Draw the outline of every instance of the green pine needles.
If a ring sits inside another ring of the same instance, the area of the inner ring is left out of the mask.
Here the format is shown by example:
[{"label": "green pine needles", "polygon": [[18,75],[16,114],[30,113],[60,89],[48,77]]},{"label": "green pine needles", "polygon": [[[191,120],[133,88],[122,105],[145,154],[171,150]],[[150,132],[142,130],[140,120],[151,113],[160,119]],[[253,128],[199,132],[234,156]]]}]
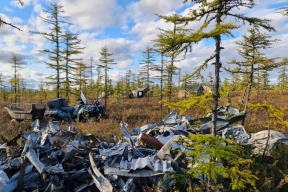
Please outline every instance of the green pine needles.
[{"label": "green pine needles", "polygon": [[253,191],[257,191],[255,185],[257,178],[250,169],[250,166],[253,160],[242,158],[243,151],[242,147],[236,144],[230,139],[218,137],[213,137],[212,135],[190,134],[188,138],[183,139],[181,142],[186,148],[186,152],[184,152],[187,157],[189,165],[186,173],[190,178],[190,191],[199,191],[199,189],[207,189],[204,191],[247,191],[247,189],[253,189]]}]

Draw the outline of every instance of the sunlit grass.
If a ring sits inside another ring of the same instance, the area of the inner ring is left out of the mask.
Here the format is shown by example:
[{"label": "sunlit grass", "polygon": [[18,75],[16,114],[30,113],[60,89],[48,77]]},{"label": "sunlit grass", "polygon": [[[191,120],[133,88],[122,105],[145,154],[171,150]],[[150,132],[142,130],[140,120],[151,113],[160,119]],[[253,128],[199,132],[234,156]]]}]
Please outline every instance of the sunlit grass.
[{"label": "sunlit grass", "polygon": [[[149,124],[158,124],[164,117],[168,115],[168,109],[164,105],[162,111],[160,111],[160,104],[157,98],[146,98],[135,98],[133,99],[123,99],[117,103],[112,103],[108,101],[107,109],[108,119],[101,119],[100,122],[89,121],[84,123],[82,122],[76,122],[76,131],[80,133],[92,134],[100,138],[109,140],[109,135],[112,134],[116,136],[123,136],[119,127],[120,122],[127,122],[130,130],[136,127],[140,127]],[[21,132],[31,131],[31,121],[26,121],[16,124],[11,123],[11,118],[7,112],[3,107],[5,106],[9,106],[8,102],[0,101],[0,135],[9,140]],[[245,128],[247,132],[256,132],[264,129],[266,121],[263,117],[263,112],[256,112],[249,110],[248,111],[245,123]],[[278,107],[288,106],[288,99],[287,95],[282,95],[277,92],[271,91],[265,96],[269,103]],[[193,119],[201,117],[205,115],[201,109],[192,109],[187,111],[187,113],[182,115],[189,115]],[[237,93],[232,99],[232,106],[236,108],[241,98],[241,93]],[[262,96],[257,97],[254,92],[250,100],[251,103],[263,102],[265,98]],[[68,129],[69,124],[61,125],[61,129]],[[226,98],[221,98],[220,104],[224,105],[226,101]],[[284,134],[288,133],[286,130],[281,130]],[[0,137],[0,143],[4,142]],[[284,116],[287,120],[288,115]]]}]

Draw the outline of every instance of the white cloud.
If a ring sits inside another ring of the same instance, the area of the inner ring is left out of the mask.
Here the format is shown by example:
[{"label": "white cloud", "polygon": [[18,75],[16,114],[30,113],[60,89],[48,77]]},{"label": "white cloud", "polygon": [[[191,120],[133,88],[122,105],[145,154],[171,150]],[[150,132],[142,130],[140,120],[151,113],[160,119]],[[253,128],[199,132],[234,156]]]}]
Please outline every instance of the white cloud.
[{"label": "white cloud", "polygon": [[172,0],[174,1],[160,0],[155,1],[147,0],[142,0],[131,3],[127,7],[126,16],[133,19],[135,23],[142,22],[146,22],[153,21],[159,17],[154,14],[156,14],[163,15],[161,14],[166,14],[172,10],[176,10],[182,7],[183,5],[182,0]]},{"label": "white cloud", "polygon": [[13,10],[7,7],[4,7],[4,10],[11,13],[13,12]]},{"label": "white cloud", "polygon": [[117,26],[125,21],[123,19],[124,11],[122,7],[117,5],[117,1],[115,0],[104,1],[104,0],[91,1],[83,3],[83,0],[60,0],[59,2],[63,7],[67,16],[71,16],[72,22],[75,23],[83,29],[104,28],[118,25]]},{"label": "white cloud", "polygon": [[[11,3],[10,4],[14,7],[16,7],[22,9],[28,6],[34,5],[41,1],[42,0],[20,0],[24,3],[22,4],[20,4],[18,0],[11,0]],[[43,3],[43,0],[42,1]]]}]

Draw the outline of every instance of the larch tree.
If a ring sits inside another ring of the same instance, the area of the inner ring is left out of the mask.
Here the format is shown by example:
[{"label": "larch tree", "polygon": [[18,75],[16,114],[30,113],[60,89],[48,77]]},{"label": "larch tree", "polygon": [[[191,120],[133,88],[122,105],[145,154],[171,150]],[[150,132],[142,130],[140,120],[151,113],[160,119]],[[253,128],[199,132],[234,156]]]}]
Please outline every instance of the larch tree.
[{"label": "larch tree", "polygon": [[191,166],[187,170],[184,181],[186,183],[190,181],[189,186],[190,191],[204,191],[208,192],[225,191],[250,191],[249,188],[253,191],[257,191],[256,186],[257,177],[253,173],[250,166],[253,160],[243,158],[244,149],[233,141],[229,139],[220,137],[213,137],[212,135],[198,134],[190,134],[187,138],[183,139],[186,149],[184,153],[188,158],[188,162]]},{"label": "larch tree", "polygon": [[167,76],[167,89],[168,101],[170,102],[172,98],[173,92],[174,89],[176,88],[174,83],[173,82],[173,75],[177,75],[178,74],[177,71],[178,68],[174,65],[176,61],[175,58],[171,58],[170,63],[170,64],[166,66]]},{"label": "larch tree", "polygon": [[[240,14],[239,11],[234,11],[243,8],[253,8],[255,4],[254,0],[245,1],[243,0],[213,0],[209,1],[205,0],[191,0],[193,7],[186,16],[179,15],[165,16],[158,16],[168,22],[173,23],[177,20],[177,26],[187,26],[191,22],[200,22],[202,23],[200,27],[191,33],[187,33],[187,31],[183,31],[180,33],[171,34],[158,39],[167,52],[180,51],[187,51],[191,49],[191,45],[200,41],[203,39],[214,39],[215,43],[215,52],[210,55],[196,71],[204,69],[208,66],[208,63],[214,59],[214,71],[213,94],[214,105],[212,109],[212,123],[211,132],[214,136],[216,132],[217,112],[218,108],[218,101],[220,97],[219,91],[220,71],[222,64],[220,60],[220,50],[224,47],[221,47],[221,36],[226,35],[234,37],[231,31],[240,27],[230,20],[233,18],[238,21],[246,22],[257,27],[262,27],[270,31],[274,31],[274,28],[270,26],[268,19],[261,19],[254,17],[248,17],[243,14]],[[182,3],[186,3],[189,1],[187,0]],[[197,6],[194,6],[196,2]]]},{"label": "larch tree", "polygon": [[99,61],[102,63],[98,65],[98,66],[104,70],[104,83],[105,101],[105,108],[107,105],[108,87],[109,82],[108,73],[109,70],[111,69],[113,69],[109,66],[117,64],[114,61],[114,59],[110,57],[114,54],[112,52],[111,54],[106,46],[103,47],[101,49]]},{"label": "larch tree", "polygon": [[45,88],[45,84],[43,83],[41,83],[39,87],[39,91],[38,94],[40,98],[38,99],[40,99],[40,103],[44,103],[42,102],[47,100],[47,89]]},{"label": "larch tree", "polygon": [[5,101],[7,100],[7,92],[5,88],[6,87],[3,83],[3,75],[4,74],[0,73],[0,94],[1,98]]},{"label": "larch tree", "polygon": [[88,78],[87,74],[87,70],[89,67],[84,63],[82,59],[81,60],[75,63],[75,65],[74,76],[76,80],[75,84],[79,89],[79,91],[82,91],[85,95],[86,91],[86,87]]},{"label": "larch tree", "polygon": [[288,58],[286,57],[284,57],[281,62],[282,67],[281,68],[279,74],[279,83],[281,91],[281,94],[284,94],[284,91],[286,88],[288,80],[287,68],[288,62]]},{"label": "larch tree", "polygon": [[90,100],[94,100],[92,99],[96,98],[95,92],[96,84],[94,78],[95,73],[94,72],[95,66],[96,68],[95,63],[93,57],[90,57],[89,59],[89,63],[87,64],[88,68],[87,70],[87,74],[89,78],[87,88],[88,95],[86,95],[87,99]]},{"label": "larch tree", "polygon": [[262,85],[261,89],[265,92],[269,89],[269,83],[270,83],[268,71],[266,70],[262,70],[261,73],[261,87]]},{"label": "larch tree", "polygon": [[4,74],[0,73],[0,92],[2,92],[4,86],[3,83],[3,75]]},{"label": "larch tree", "polygon": [[94,60],[93,57],[90,57],[89,62],[89,72],[88,70],[90,78],[90,82],[94,81],[93,80],[93,69],[96,67],[92,64],[94,64]]},{"label": "larch tree", "polygon": [[64,63],[63,69],[62,69],[65,74],[64,80],[65,94],[66,98],[69,102],[69,99],[70,101],[69,94],[71,91],[71,85],[76,82],[69,76],[73,76],[73,72],[71,72],[76,70],[76,66],[79,61],[81,61],[81,58],[77,57],[78,55],[83,53],[83,49],[86,49],[80,45],[82,41],[78,39],[78,35],[70,33],[71,32],[66,32],[63,36],[63,47],[64,45],[63,52],[63,58],[65,65]]},{"label": "larch tree", "polygon": [[170,58],[170,62],[167,66],[166,64],[167,78],[167,90],[168,100],[171,101],[173,85],[173,75],[177,74],[177,67],[175,66],[175,62],[181,61],[176,59],[179,54],[180,54],[182,50],[177,50],[181,47],[178,47],[178,49],[170,50],[170,47],[176,46],[174,37],[178,34],[183,35],[188,33],[192,31],[190,29],[186,29],[181,26],[177,25],[182,23],[177,20],[178,16],[177,15],[173,15],[172,17],[171,15],[170,21],[173,25],[173,29],[169,30],[159,29],[160,33],[155,41],[156,42],[155,46],[156,46],[158,52],[162,55],[164,55]]},{"label": "larch tree", "polygon": [[164,53],[160,52],[161,56],[161,58],[160,65],[155,66],[155,71],[158,71],[160,74],[154,78],[156,78],[159,79],[160,83],[160,88],[159,86],[160,92],[160,111],[162,111],[163,107],[163,90],[165,79],[169,78],[168,77],[166,69],[165,71],[166,63],[166,62]]},{"label": "larch tree", "polygon": [[132,89],[135,89],[134,82],[132,81],[133,73],[131,69],[129,69],[125,74],[125,82],[126,86],[125,87],[125,93],[131,94],[130,93],[131,90],[132,92]]},{"label": "larch tree", "polygon": [[103,81],[104,77],[103,73],[102,75],[102,71],[101,68],[102,70],[102,65],[98,63],[97,65],[96,63],[96,70],[97,74],[96,81],[96,96],[98,99],[100,94],[101,96],[101,92],[104,90],[102,85],[101,82]]},{"label": "larch tree", "polygon": [[66,12],[63,10],[63,6],[57,3],[51,3],[47,8],[42,10],[46,14],[45,18],[41,16],[40,17],[43,22],[49,25],[49,30],[51,31],[41,32],[32,32],[32,33],[41,35],[53,45],[51,46],[53,47],[41,50],[40,49],[40,53],[47,54],[50,61],[51,62],[45,62],[49,68],[50,68],[55,71],[55,76],[54,74],[48,77],[47,78],[47,85],[56,85],[56,97],[60,98],[60,86],[61,82],[60,73],[63,69],[63,64],[60,63],[63,61],[63,57],[61,49],[62,49],[61,44],[63,41],[63,36],[62,25],[72,25],[69,21],[69,17],[62,15]]},{"label": "larch tree", "polygon": [[17,103],[17,100],[19,96],[20,90],[19,85],[20,87],[20,80],[21,80],[19,71],[24,68],[24,67],[27,63],[23,61],[23,59],[19,56],[13,53],[11,60],[13,71],[13,78],[11,80],[11,87],[13,88],[14,92],[14,102]]},{"label": "larch tree", "polygon": [[141,66],[139,73],[139,74],[144,85],[148,88],[150,88],[150,84],[152,83],[151,78],[151,71],[155,69],[154,68],[155,56],[154,57],[155,52],[154,52],[153,48],[152,48],[148,46],[144,52],[142,54],[143,58],[140,62]]},{"label": "larch tree", "polygon": [[[253,28],[248,30],[249,34],[247,35],[243,35],[243,40],[237,41],[235,43],[241,46],[238,50],[238,54],[244,59],[242,60],[238,60],[234,59],[228,63],[230,64],[237,65],[233,69],[225,68],[228,72],[235,73],[246,74],[248,75],[247,88],[244,94],[245,96],[244,113],[246,113],[251,92],[254,81],[254,77],[257,75],[258,77],[258,72],[265,71],[269,71],[279,66],[279,63],[276,62],[276,58],[267,58],[263,52],[263,50],[271,48],[272,43],[276,42],[276,39],[271,39],[271,36],[265,33],[261,33],[258,29]],[[241,103],[240,110],[241,110],[242,105]]]},{"label": "larch tree", "polygon": [[136,90],[137,86],[137,72],[133,72],[131,75],[131,88],[132,90]]}]

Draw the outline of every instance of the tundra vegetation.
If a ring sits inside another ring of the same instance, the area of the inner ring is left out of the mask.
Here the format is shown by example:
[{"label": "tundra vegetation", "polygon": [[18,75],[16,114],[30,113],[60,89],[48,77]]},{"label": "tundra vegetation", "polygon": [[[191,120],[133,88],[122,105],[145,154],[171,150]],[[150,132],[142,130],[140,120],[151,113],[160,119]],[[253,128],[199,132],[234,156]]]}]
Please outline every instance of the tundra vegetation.
[{"label": "tundra vegetation", "polygon": [[[288,155],[287,146],[282,146],[274,150],[271,155],[259,154],[253,154],[250,148],[241,146],[231,140],[215,137],[216,111],[219,106],[228,104],[233,107],[242,109],[246,115],[245,122],[245,128],[248,133],[252,133],[262,130],[277,130],[287,135],[287,109],[288,105],[287,68],[287,58],[267,58],[262,51],[272,47],[274,41],[268,34],[260,32],[264,28],[268,32],[276,31],[269,23],[270,19],[261,19],[254,17],[247,17],[240,13],[242,8],[250,8],[257,6],[253,0],[245,1],[237,1],[217,0],[207,1],[203,0],[197,1],[191,0],[191,7],[195,2],[199,8],[194,8],[185,16],[175,14],[170,16],[159,15],[160,18],[173,25],[173,29],[161,29],[154,45],[143,51],[143,58],[139,63],[143,66],[139,72],[128,70],[124,77],[116,82],[109,78],[108,72],[116,62],[106,46],[102,47],[99,62],[90,57],[90,65],[83,62],[83,58],[78,56],[86,50],[76,34],[72,34],[65,28],[71,24],[68,17],[64,15],[64,7],[56,3],[51,5],[45,12],[48,16],[41,18],[43,22],[51,24],[50,31],[32,32],[42,35],[51,43],[49,47],[39,51],[48,56],[47,66],[55,70],[55,76],[48,76],[46,82],[42,82],[39,90],[32,90],[27,87],[17,72],[26,62],[16,55],[11,56],[15,70],[10,73],[14,75],[10,81],[12,90],[8,90],[1,86],[0,93],[0,143],[4,143],[20,133],[31,129],[31,122],[10,123],[10,115],[2,108],[14,102],[25,103],[44,103],[55,96],[66,98],[70,106],[76,105],[80,90],[84,93],[90,103],[94,97],[100,97],[104,99],[109,117],[98,122],[89,121],[84,123],[76,122],[77,132],[94,134],[103,139],[109,140],[110,133],[118,136],[122,136],[119,126],[119,122],[127,122],[130,128],[139,127],[149,123],[159,123],[167,114],[168,110],[176,110],[185,115],[190,115],[192,119],[202,117],[211,111],[213,115],[213,124],[210,135],[190,135],[187,139],[182,141],[191,151],[184,153],[191,161],[192,166],[186,170],[186,175],[174,175],[177,181],[171,190],[178,191],[288,191]],[[193,48],[193,44],[209,38],[215,40],[215,51],[194,71],[187,72],[180,76],[181,69],[175,69],[175,62],[185,58],[185,54]],[[220,59],[221,49],[221,39],[224,34],[233,37],[233,30],[240,28],[243,22],[251,27],[240,41],[234,42],[240,46],[238,52],[242,60],[233,59],[229,63],[230,67],[223,64]],[[202,85],[213,86],[212,93],[208,91],[202,96],[192,93],[183,99],[176,96],[179,91],[185,89],[195,78],[201,80]],[[140,87],[149,87],[149,91],[145,98],[128,98],[130,91]],[[270,85],[268,71],[276,68],[280,69],[278,84]],[[213,62],[215,69],[214,73],[209,74],[209,80],[204,80],[202,72]],[[231,73],[231,78],[220,77],[220,68],[223,68]],[[187,26],[191,22],[201,22],[200,29],[191,29]],[[21,30],[16,26],[6,22],[0,17],[0,27],[6,25]],[[211,154],[207,161],[197,161],[207,153]],[[157,65],[154,54],[161,56],[161,62]],[[148,191],[160,191],[162,186],[156,186]],[[287,15],[287,7],[279,10],[281,14]],[[205,184],[199,177],[203,174],[207,177]],[[62,124],[61,129],[67,129],[69,124]],[[0,84],[3,85],[3,74],[0,74]],[[153,79],[160,79],[160,84],[153,83]],[[179,76],[178,82],[173,81],[175,75]],[[93,76],[92,69],[96,69],[97,75]],[[151,70],[159,75],[151,76]],[[231,17],[240,22],[231,22]],[[239,9],[237,14],[232,11]],[[188,4],[188,0],[183,1]]]}]

